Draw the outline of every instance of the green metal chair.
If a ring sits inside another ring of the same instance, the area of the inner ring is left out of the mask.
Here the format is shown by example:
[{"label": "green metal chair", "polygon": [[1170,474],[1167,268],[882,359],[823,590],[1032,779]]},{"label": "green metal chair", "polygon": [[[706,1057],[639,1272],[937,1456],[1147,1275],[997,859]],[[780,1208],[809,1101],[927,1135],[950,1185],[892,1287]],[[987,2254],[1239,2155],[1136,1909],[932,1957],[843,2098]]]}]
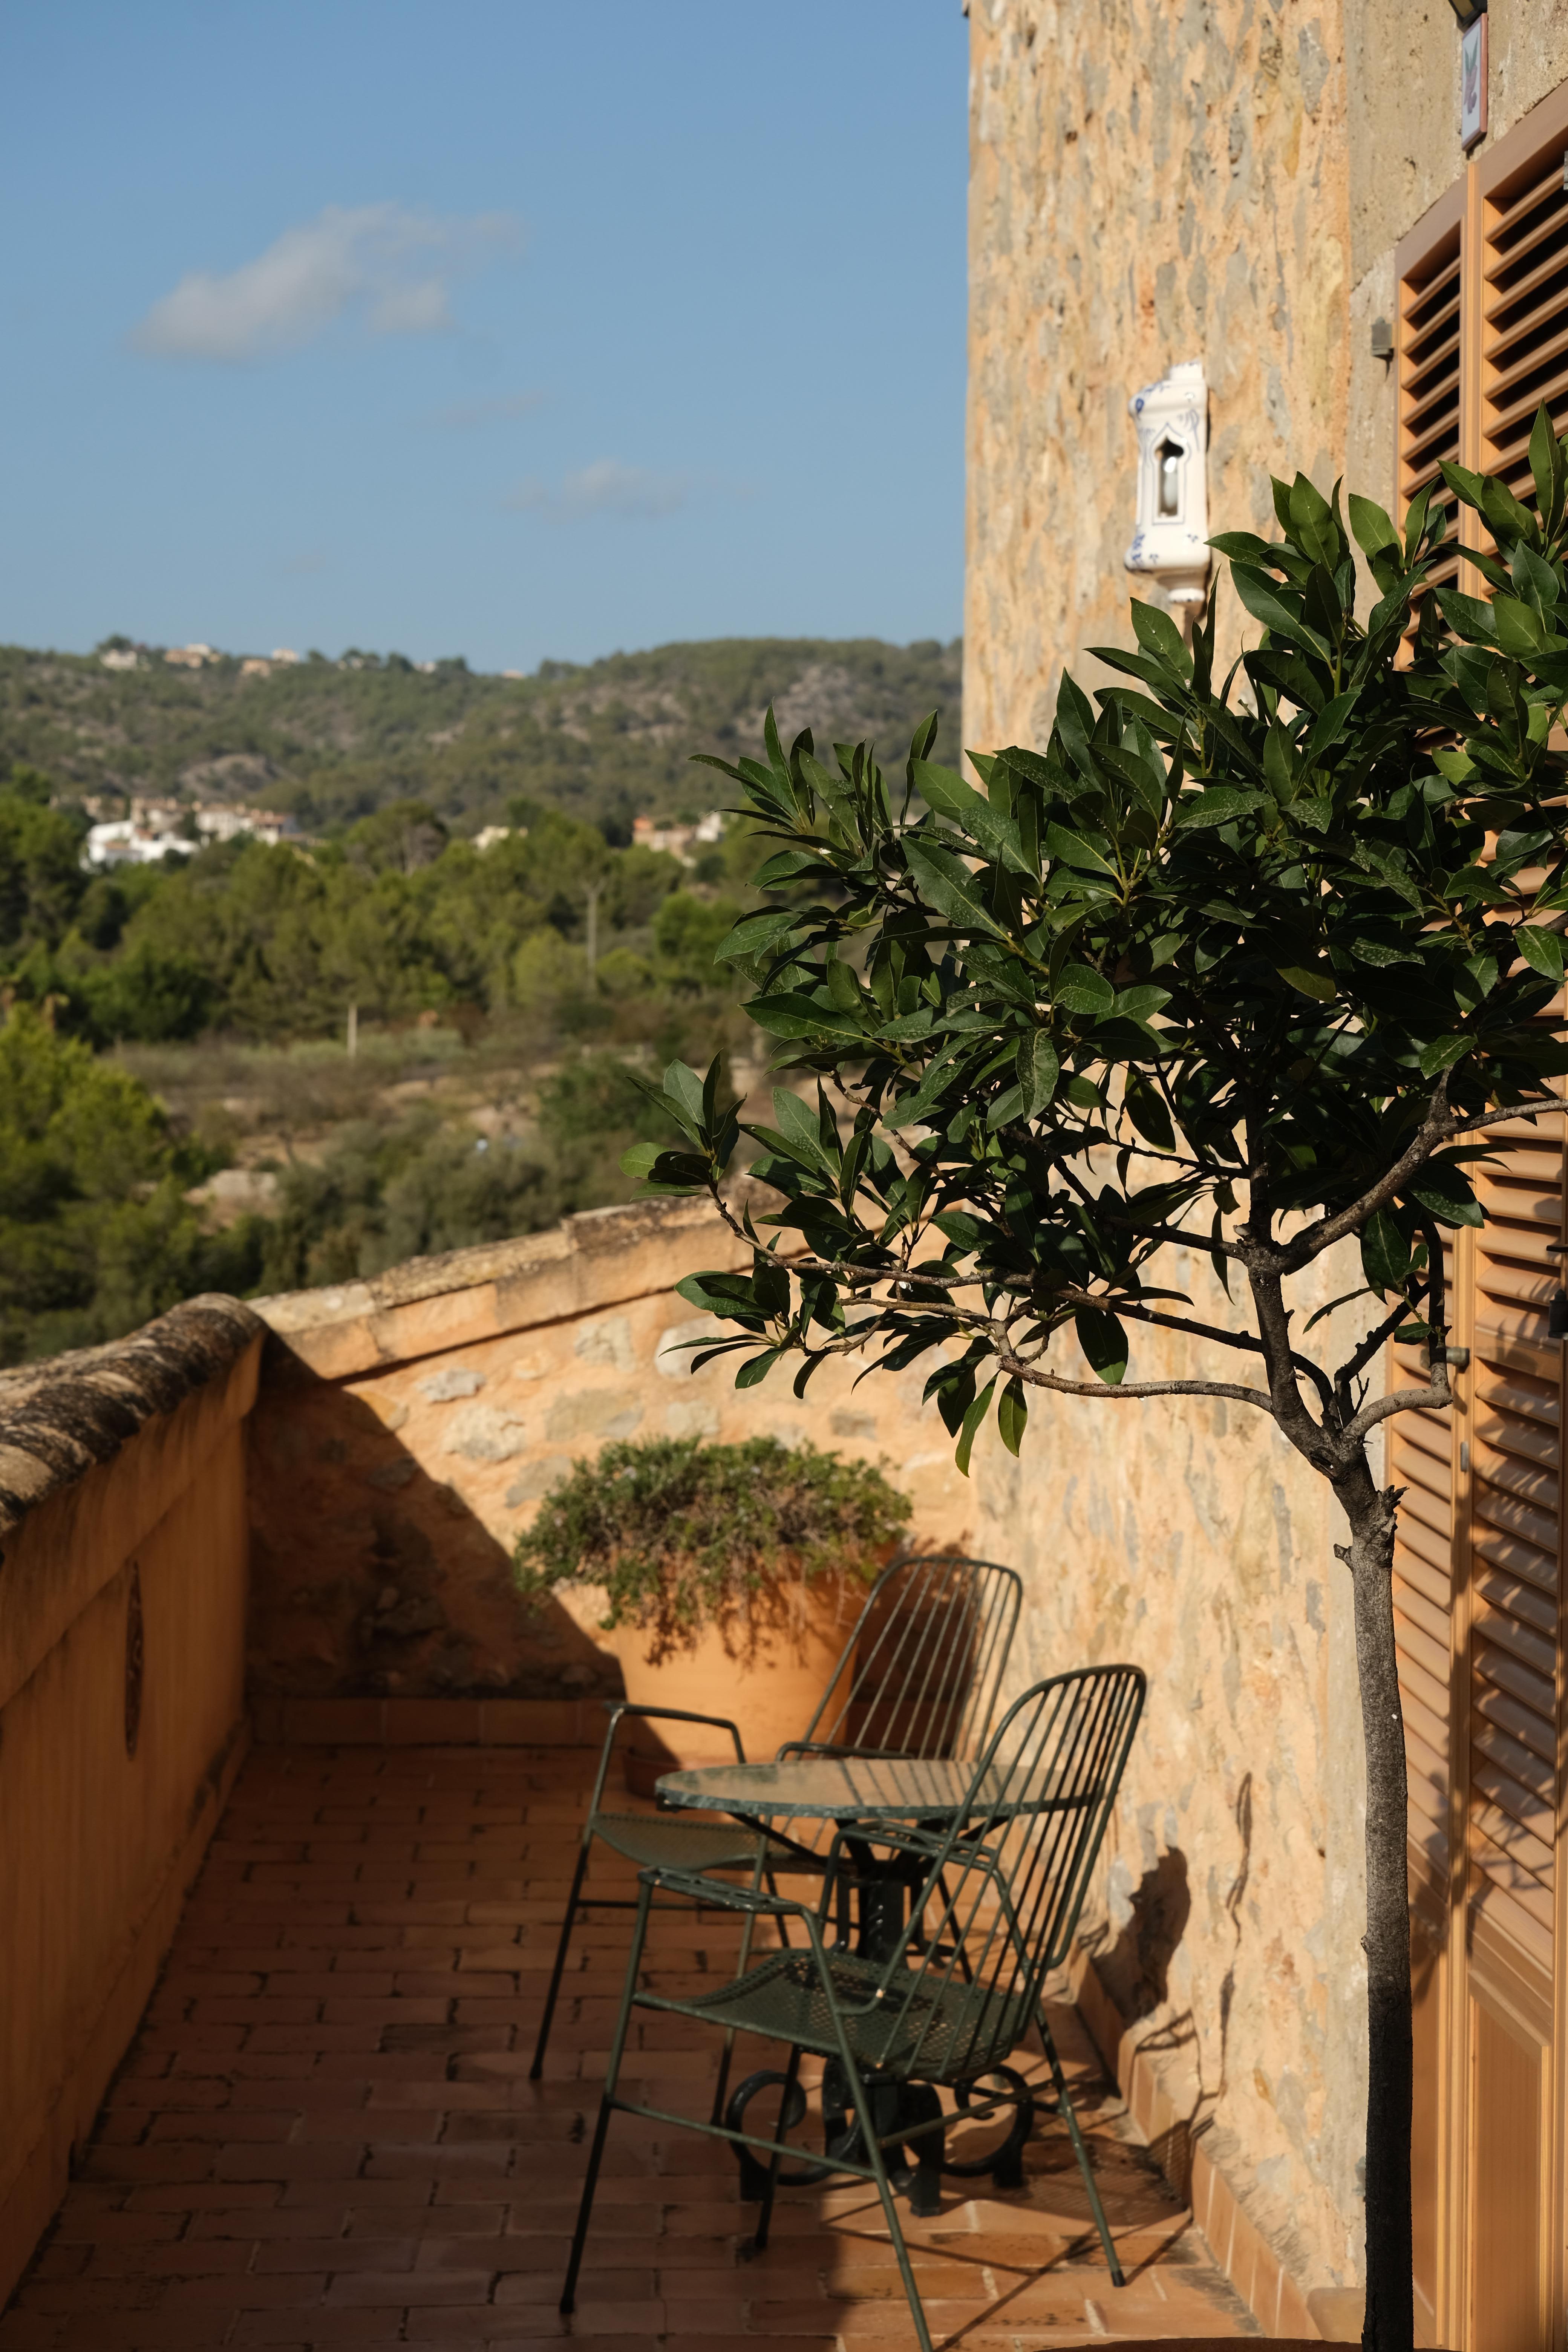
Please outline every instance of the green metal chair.
[{"label": "green metal chair", "polygon": [[[952,1553],[905,1555],[885,1568],[868,1596],[803,1737],[779,1750],[781,1756],[822,1752],[883,1752],[965,1759],[977,1752],[990,1727],[1019,1612],[1023,1587],[1013,1569]],[[700,1723],[729,1734],[739,1762],[746,1760],[740,1729],[727,1718],[614,1702],[584,1823],[530,2074],[536,2081],[542,2074],[574,1922],[580,1910],[637,1908],[634,1898],[584,1895],[584,1885],[595,1840],[639,1867],[690,1874],[743,1871],[760,1884],[771,1856],[761,1835],[738,1824],[672,1812],[632,1814],[605,1810],[604,1799],[618,1733],[627,1718]],[[794,1875],[810,1868],[797,1846],[775,1859]]]},{"label": "green metal chair", "polygon": [[[625,1985],[560,2309],[572,2312],[610,2118],[617,2111],[703,2132],[764,2155],[769,2162],[753,2249],[764,2250],[781,2166],[801,2153],[784,2142],[633,2103],[617,2093],[633,2009],[667,2012],[788,2045],[778,2133],[792,2129],[804,2107],[797,2079],[803,2052],[826,2059],[853,2113],[854,2128],[829,2148],[830,2169],[875,2182],[884,2210],[921,2352],[932,2349],[895,2200],[895,2185],[908,2185],[914,2213],[938,2210],[948,2090],[963,2114],[984,2118],[1009,2106],[1032,2107],[1030,2086],[1006,2063],[1031,2030],[1037,2029],[1114,2280],[1122,2277],[1042,2000],[1047,1976],[1065,1964],[1144,1701],[1142,1670],[1124,1664],[1075,1670],[1037,1684],[1010,1707],[978,1762],[965,1801],[942,1825],[877,1825],[834,1836],[820,1902],[814,1907],[764,1891],[675,1871],[644,1870]],[[773,1953],[714,1992],[675,1998],[641,1988],[644,1946],[656,1887],[745,1915],[799,1924],[806,1941]],[[908,1936],[881,1961],[828,1940],[837,1877],[851,1843],[887,1851],[890,1871],[914,1871]]]}]

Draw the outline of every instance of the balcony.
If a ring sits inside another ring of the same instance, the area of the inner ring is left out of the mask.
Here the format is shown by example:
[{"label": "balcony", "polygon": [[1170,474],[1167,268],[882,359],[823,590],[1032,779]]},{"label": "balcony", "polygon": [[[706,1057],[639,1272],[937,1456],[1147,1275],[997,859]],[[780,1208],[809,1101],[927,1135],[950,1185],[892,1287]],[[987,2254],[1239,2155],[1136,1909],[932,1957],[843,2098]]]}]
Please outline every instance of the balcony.
[{"label": "balcony", "polygon": [[[620,2118],[576,2319],[554,2307],[626,1934],[614,1915],[581,1933],[545,2082],[526,2075],[613,1662],[566,1610],[523,1617],[510,1582],[517,1517],[573,1455],[618,1433],[797,1434],[891,1459],[924,1538],[1008,1552],[994,1522],[1019,1510],[1014,1465],[969,1487],[917,1398],[823,1377],[810,1404],[686,1373],[675,1279],[730,1246],[706,1208],[681,1202],[581,1217],[556,1234],[402,1267],[376,1282],[267,1302],[194,1301],[125,1342],[0,1378],[0,1937],[7,1994],[0,2036],[0,2348],[537,2344],[571,2333],[618,2348],[765,2338],[839,2348],[905,2341],[908,2321],[873,2194],[853,2184],[786,2192],[769,2253],[751,2263],[734,2166],[713,2144]],[[1058,2017],[1129,2283],[1111,2287],[1062,2127],[1042,2122],[1019,2194],[946,2197],[941,2217],[915,2229],[932,2330],[977,2352],[1118,2338],[1320,2333],[1289,2267],[1205,2140],[1215,2108],[1180,2071],[1202,2034],[1180,2011],[1186,1917],[1168,1843],[1142,1877],[1132,1826],[1107,1859],[1100,1904]],[[702,2113],[711,2048],[668,2019],[644,2027],[635,2063],[657,2098]],[[655,1969],[711,1975],[732,1962],[729,1923],[706,1914],[660,1921]],[[1021,1681],[1060,1640],[1035,1555]],[[1155,1788],[1172,1759],[1153,1743],[1145,1778]]]}]

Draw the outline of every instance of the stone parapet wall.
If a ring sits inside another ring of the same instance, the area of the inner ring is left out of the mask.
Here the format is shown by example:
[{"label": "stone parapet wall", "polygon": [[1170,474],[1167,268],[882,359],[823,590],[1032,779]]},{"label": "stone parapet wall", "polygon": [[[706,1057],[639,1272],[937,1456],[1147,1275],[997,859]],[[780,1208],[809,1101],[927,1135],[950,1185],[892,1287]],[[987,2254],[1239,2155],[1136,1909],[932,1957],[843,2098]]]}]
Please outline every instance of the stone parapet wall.
[{"label": "stone parapet wall", "polygon": [[598,1629],[593,1599],[527,1612],[517,1599],[511,1549],[544,1493],[574,1463],[615,1438],[686,1436],[729,1442],[765,1433],[880,1461],[913,1502],[915,1539],[962,1545],[973,1520],[973,1499],[934,1409],[921,1406],[923,1370],[854,1390],[857,1365],[825,1366],[799,1403],[783,1370],[755,1390],[735,1391],[732,1362],[693,1373],[682,1342],[717,1328],[674,1294],[683,1274],[743,1264],[745,1252],[707,1202],[652,1202],[574,1218],[555,1232],[399,1267],[379,1280],[259,1303],[272,1336],[252,1435],[252,1688],[258,1697],[570,1700],[618,1688],[618,1668]]},{"label": "stone parapet wall", "polygon": [[144,2005],[244,1749],[245,1421],[255,1396],[263,1331],[254,1314],[231,1299],[194,1300],[128,1340],[0,1377],[0,2305],[4,2302],[65,2189],[73,2150],[84,2138]]}]

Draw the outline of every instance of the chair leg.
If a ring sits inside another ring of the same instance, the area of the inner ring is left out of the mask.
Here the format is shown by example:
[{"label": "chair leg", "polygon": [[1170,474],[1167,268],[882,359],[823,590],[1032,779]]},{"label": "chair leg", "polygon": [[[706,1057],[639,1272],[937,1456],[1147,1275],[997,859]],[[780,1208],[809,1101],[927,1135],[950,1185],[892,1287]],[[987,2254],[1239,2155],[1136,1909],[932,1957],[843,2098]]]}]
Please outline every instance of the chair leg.
[{"label": "chair leg", "polygon": [[896,2198],[889,2177],[872,2100],[849,2052],[840,2021],[835,2015],[834,2023],[840,2048],[840,2058],[868,2159],[871,2165],[914,2326],[919,2352],[934,2352],[902,2230]]},{"label": "chair leg", "polygon": [[[760,2213],[752,2241],[752,2252],[760,2255],[766,2248],[782,2158],[776,2145],[769,2161]],[[782,2144],[799,2074],[801,2053],[799,2045],[792,2045],[786,2074],[781,2095],[775,2141]]]},{"label": "chair leg", "polygon": [[[710,2118],[715,2125],[723,2121],[723,2107],[731,2069],[734,2041],[733,2027],[726,2030],[722,2045],[718,2080]],[[755,1915],[749,1911],[744,1915],[736,1978],[745,1975],[749,1962]],[[753,1880],[753,1893],[760,1888],[762,1874],[762,1861],[760,1856]]]},{"label": "chair leg", "polygon": [[1114,2284],[1120,2288],[1126,2283],[1105,2213],[1061,2064],[1042,2006],[1038,2014],[1038,2025],[1045,2052],[1051,2069],[1055,2091],[1086,2188],[1090,2209]]},{"label": "chair leg", "polygon": [[589,1842],[586,1833],[581,1846],[560,1936],[529,2079],[536,2082],[541,2076],[580,1894],[588,1862]]},{"label": "chair leg", "polygon": [[572,2314],[598,2177],[627,2034],[651,1902],[652,1887],[646,1880],[642,1885],[621,2004],[592,2146],[559,2309],[563,2315]]}]

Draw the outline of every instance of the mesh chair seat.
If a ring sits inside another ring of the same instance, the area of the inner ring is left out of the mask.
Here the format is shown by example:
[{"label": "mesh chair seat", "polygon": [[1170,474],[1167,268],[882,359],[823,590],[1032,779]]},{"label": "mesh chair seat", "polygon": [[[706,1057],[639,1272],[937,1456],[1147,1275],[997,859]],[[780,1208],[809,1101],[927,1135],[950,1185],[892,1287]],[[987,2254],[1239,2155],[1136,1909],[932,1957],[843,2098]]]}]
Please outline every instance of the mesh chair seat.
[{"label": "mesh chair seat", "polygon": [[939,2083],[961,2082],[1004,2062],[1016,2046],[1033,2014],[1028,1996],[991,1991],[959,1980],[931,1979],[910,1969],[908,1990],[889,1977],[887,1965],[837,1950],[826,1956],[831,1991],[812,1953],[790,1948],[770,1958],[712,1993],[679,1998],[642,1994],[641,2005],[703,2018],[727,2029],[774,2039],[826,2057],[839,2054],[836,2006],[853,2057],[865,2067],[894,2070],[910,2079]]},{"label": "mesh chair seat", "polygon": [[697,1873],[723,1868],[754,1868],[764,1843],[760,1834],[732,1821],[696,1819],[674,1814],[624,1815],[597,1812],[594,1817],[595,1834],[616,1853],[643,1868]]}]

